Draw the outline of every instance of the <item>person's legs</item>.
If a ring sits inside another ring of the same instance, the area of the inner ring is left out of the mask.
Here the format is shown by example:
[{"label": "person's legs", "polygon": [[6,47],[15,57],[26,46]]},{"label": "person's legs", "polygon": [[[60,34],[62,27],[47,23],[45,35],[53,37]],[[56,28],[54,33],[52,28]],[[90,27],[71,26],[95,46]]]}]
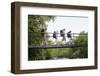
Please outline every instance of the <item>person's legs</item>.
[{"label": "person's legs", "polygon": [[57,44],[58,40],[57,41],[57,36],[55,39],[55,43]]},{"label": "person's legs", "polygon": [[66,38],[64,34],[62,38],[62,43],[65,44],[66,44]]}]

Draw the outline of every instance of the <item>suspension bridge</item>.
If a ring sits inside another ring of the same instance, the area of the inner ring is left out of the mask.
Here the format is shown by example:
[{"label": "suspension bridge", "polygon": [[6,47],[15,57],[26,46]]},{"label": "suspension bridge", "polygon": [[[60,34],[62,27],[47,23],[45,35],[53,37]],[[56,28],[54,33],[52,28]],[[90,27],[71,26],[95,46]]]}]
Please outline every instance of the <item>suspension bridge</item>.
[{"label": "suspension bridge", "polygon": [[[65,43],[65,44],[50,44],[51,45],[43,44],[43,45],[35,45],[33,44],[33,45],[28,46],[29,49],[47,49],[47,48],[79,48],[79,47],[85,47],[83,45],[76,45],[70,41]],[[44,36],[43,37],[47,38],[47,37],[54,37],[52,36],[53,35],[53,33],[47,32],[45,34],[44,32],[41,32],[41,34],[44,34]],[[71,35],[73,37],[81,35],[79,33],[71,33]],[[62,37],[60,36],[60,33],[57,33],[57,37]],[[67,33],[65,33],[65,35],[67,37]],[[37,33],[34,33],[37,34]],[[59,34],[59,35],[58,35]],[[85,35],[85,34],[84,34]],[[37,37],[38,37],[38,36]],[[45,42],[45,41],[44,41]]]}]

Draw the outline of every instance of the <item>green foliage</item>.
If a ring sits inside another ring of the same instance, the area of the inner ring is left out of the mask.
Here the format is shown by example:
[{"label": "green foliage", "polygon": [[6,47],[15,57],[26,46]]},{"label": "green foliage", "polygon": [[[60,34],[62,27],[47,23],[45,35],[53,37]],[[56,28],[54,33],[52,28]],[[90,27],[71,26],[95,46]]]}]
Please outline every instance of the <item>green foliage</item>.
[{"label": "green foliage", "polygon": [[46,51],[43,50],[45,49],[27,49],[29,50],[28,55],[28,60],[45,60],[46,58],[45,53],[46,55]]},{"label": "green foliage", "polygon": [[74,48],[72,49],[73,51],[72,58],[87,58],[88,56],[88,33],[85,33],[84,31],[80,33],[79,36],[78,36],[73,39],[73,41],[75,45],[79,45],[83,47],[78,48]]},{"label": "green foliage", "polygon": [[[54,21],[54,16],[45,16],[33,15],[29,15],[28,18],[28,44],[30,45],[35,44],[39,44],[37,45],[41,44],[41,43],[44,39],[41,34],[41,29],[46,28],[47,28],[46,22],[49,22],[50,20]],[[40,40],[40,38],[41,38],[41,39]]]},{"label": "green foliage", "polygon": [[[41,29],[46,28],[47,28],[46,22],[48,22],[52,20],[53,22],[54,20],[54,16],[43,16],[39,15],[41,16],[37,15],[28,15],[28,45],[42,45],[40,44],[44,41],[44,37],[42,37],[41,33]],[[44,51],[44,49],[29,49],[29,54],[28,52],[29,60],[39,60],[46,59],[46,54],[49,54],[45,52],[47,51]]]}]

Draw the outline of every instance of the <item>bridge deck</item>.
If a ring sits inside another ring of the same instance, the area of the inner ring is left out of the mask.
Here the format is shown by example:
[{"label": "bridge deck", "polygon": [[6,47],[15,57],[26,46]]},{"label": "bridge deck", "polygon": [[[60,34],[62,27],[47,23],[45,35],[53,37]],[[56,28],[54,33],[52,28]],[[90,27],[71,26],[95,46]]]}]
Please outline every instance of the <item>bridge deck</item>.
[{"label": "bridge deck", "polygon": [[44,48],[42,49],[51,48],[74,48],[83,47],[80,45],[34,45],[27,47],[30,49],[41,49]]}]

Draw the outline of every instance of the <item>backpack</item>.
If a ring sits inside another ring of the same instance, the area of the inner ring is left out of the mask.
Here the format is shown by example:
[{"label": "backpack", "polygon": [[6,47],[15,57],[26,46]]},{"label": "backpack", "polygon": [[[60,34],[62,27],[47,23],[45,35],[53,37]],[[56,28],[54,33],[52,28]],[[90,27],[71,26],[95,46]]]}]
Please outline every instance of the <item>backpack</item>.
[{"label": "backpack", "polygon": [[63,36],[64,36],[63,31],[64,30],[60,30],[60,35]]},{"label": "backpack", "polygon": [[67,34],[68,39],[69,38],[71,38],[71,33],[69,31]]},{"label": "backpack", "polygon": [[53,33],[53,38],[56,38],[56,32]]}]

